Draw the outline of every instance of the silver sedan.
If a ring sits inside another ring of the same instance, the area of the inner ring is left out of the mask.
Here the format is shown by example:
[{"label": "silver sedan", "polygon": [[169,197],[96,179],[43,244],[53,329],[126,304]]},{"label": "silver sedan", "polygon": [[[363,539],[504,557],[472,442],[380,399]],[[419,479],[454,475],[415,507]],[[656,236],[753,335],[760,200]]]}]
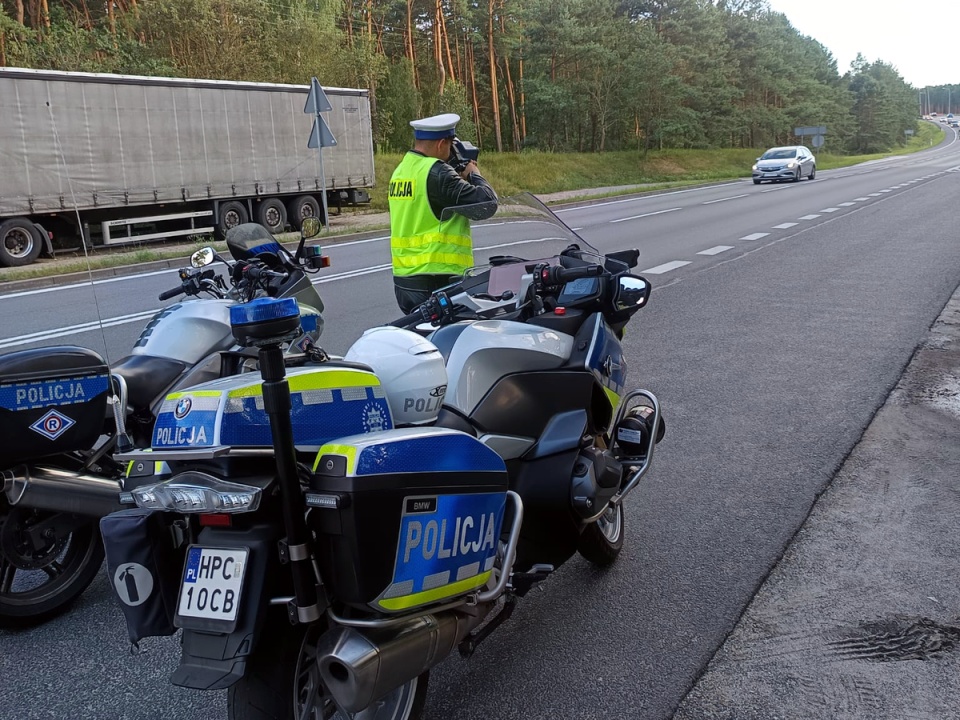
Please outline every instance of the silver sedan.
[{"label": "silver sedan", "polygon": [[797,182],[803,177],[814,180],[816,172],[816,160],[811,151],[805,146],[784,146],[769,149],[760,157],[752,168],[752,176],[754,184],[758,184],[763,180],[778,181],[787,180]]}]

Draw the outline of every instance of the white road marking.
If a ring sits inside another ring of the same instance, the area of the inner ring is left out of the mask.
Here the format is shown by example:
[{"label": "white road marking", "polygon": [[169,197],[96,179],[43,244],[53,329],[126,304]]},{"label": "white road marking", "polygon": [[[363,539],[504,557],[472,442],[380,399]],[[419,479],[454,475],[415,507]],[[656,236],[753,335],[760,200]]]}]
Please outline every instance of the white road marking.
[{"label": "white road marking", "polygon": [[101,322],[90,322],[12,337],[0,341],[0,349],[4,349],[41,341],[49,340],[90,331],[98,330],[102,327],[111,327],[134,322],[139,322],[151,318],[163,308],[159,308],[148,311],[105,319]]},{"label": "white road marking", "polygon": [[828,213],[835,212],[841,208],[825,208],[819,212],[824,212]]},{"label": "white road marking", "polygon": [[786,189],[790,186],[779,186],[777,187],[771,188],[766,190],[762,190],[761,193],[765,193],[782,190]]},{"label": "white road marking", "polygon": [[717,203],[729,200],[741,198],[749,196],[746,194],[740,194],[742,195],[732,196],[728,197],[710,201],[703,202],[704,205]]},{"label": "white road marking", "polygon": [[382,236],[367,239],[338,243],[334,243],[327,246],[328,251],[332,249],[354,245],[370,243],[385,240],[390,240],[389,236]]},{"label": "white road marking", "polygon": [[854,202],[845,202],[843,203],[838,203],[839,208],[840,207],[847,207],[851,206],[855,204]]},{"label": "white road marking", "polygon": [[363,268],[339,274],[316,279],[311,282],[316,285],[357,277],[387,270],[393,268],[391,263]]},{"label": "white road marking", "polygon": [[664,210],[651,212],[610,221],[611,224],[657,215],[677,211],[683,209],[678,207]]},{"label": "white road marking", "polygon": [[872,193],[868,196],[873,197],[879,197],[880,195],[880,193]]},{"label": "white road marking", "polygon": [[699,255],[703,255],[710,256],[718,254],[734,248],[731,246],[719,245],[705,250],[697,253]]},{"label": "white road marking", "polygon": [[795,226],[799,223],[790,222],[786,222],[772,227],[775,229],[787,229]]},{"label": "white road marking", "polygon": [[642,274],[662,274],[681,267],[691,264],[689,261],[673,261],[642,271]]},{"label": "white road marking", "polygon": [[869,199],[866,197],[858,197],[860,198],[855,198],[855,202],[861,202],[866,201]]},{"label": "white road marking", "polygon": [[165,274],[176,275],[176,270],[172,268],[168,268],[163,270],[124,276],[114,277],[91,281],[87,281],[66,285],[61,285],[11,293],[0,296],[0,300],[4,300],[65,290],[69,290],[79,288],[128,280]]},{"label": "white road marking", "polygon": [[742,240],[749,240],[747,241],[757,240],[767,236],[770,233],[755,233],[739,238]]},{"label": "white road marking", "polygon": [[887,188],[889,189],[885,189],[878,191],[881,193],[887,193],[892,191],[892,188]]},{"label": "white road marking", "polygon": [[818,218],[822,216],[818,214],[809,214],[799,218],[799,220],[813,220]]},{"label": "white road marking", "polygon": [[[702,187],[695,187],[686,189],[667,192],[656,193],[655,195],[646,195],[639,197],[632,197],[619,200],[613,200],[606,202],[601,202],[593,203],[588,206],[583,206],[559,209],[552,211],[557,214],[590,208],[598,207],[629,202],[634,202],[642,200],[647,200],[654,197],[662,197],[670,195],[681,194],[699,191],[705,189]],[[730,185],[737,185],[740,181],[736,181],[712,186],[710,187],[724,187]]]}]

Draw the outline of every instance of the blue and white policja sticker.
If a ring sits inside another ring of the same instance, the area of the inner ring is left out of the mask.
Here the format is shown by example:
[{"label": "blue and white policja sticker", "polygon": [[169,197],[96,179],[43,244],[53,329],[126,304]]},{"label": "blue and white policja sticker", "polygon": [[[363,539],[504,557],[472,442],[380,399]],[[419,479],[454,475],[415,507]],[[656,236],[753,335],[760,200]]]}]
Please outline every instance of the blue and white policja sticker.
[{"label": "blue and white policja sticker", "polygon": [[386,610],[401,610],[463,594],[483,585],[490,576],[496,557],[505,503],[505,494],[500,492],[405,497],[401,521],[397,555],[392,583],[376,603]]}]

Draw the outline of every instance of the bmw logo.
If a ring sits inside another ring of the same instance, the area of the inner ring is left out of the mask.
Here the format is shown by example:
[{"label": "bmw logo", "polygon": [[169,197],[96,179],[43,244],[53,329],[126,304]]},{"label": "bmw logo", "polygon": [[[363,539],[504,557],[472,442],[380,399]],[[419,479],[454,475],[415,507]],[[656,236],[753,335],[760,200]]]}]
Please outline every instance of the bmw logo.
[{"label": "bmw logo", "polygon": [[191,409],[192,405],[192,401],[190,397],[183,397],[178,402],[173,413],[177,419],[182,419],[187,416]]}]

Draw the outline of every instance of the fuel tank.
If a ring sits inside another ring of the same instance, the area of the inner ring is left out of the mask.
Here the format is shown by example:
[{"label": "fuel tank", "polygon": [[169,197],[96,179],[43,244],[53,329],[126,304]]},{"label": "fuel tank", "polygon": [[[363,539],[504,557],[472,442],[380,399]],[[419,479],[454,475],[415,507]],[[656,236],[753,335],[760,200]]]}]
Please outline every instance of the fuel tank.
[{"label": "fuel tank", "polygon": [[504,376],[515,373],[551,370],[559,368],[570,358],[574,340],[572,336],[539,326],[509,321],[489,320],[471,323],[463,329],[450,351],[447,362],[448,386],[444,403],[469,417],[492,387]]},{"label": "fuel tank", "polygon": [[231,330],[229,308],[237,301],[224,299],[201,299],[172,304],[155,315],[143,329],[130,355],[144,355],[167,358],[191,365],[195,364],[211,353],[227,349],[235,344]]},{"label": "fuel tank", "polygon": [[[231,330],[229,308],[237,302],[229,299],[208,299],[204,298],[173,304],[158,312],[143,329],[130,354],[166,358],[193,366],[213,353],[229,349],[237,344]],[[312,286],[303,289],[297,286],[295,294],[298,300],[304,336],[290,347],[290,351],[303,350],[303,341],[309,338],[316,342],[322,332],[323,326],[321,311],[323,307],[322,301]]]}]

